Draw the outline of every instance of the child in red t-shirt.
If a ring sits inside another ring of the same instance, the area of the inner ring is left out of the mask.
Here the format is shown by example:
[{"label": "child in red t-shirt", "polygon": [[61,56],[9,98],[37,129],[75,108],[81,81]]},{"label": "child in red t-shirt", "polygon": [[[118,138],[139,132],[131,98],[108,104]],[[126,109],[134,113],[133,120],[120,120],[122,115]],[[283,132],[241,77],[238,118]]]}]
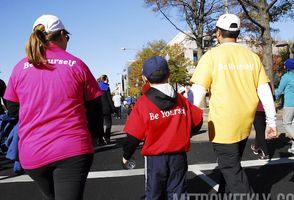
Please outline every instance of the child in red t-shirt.
[{"label": "child in red t-shirt", "polygon": [[126,165],[140,142],[144,141],[141,154],[146,157],[145,164],[147,173],[146,178],[146,199],[172,199],[175,195],[179,198],[186,194],[186,175],[188,167],[186,153],[190,148],[190,141],[191,133],[193,128],[198,130],[202,127],[203,111],[190,103],[187,99],[180,94],[175,92],[173,88],[168,82],[168,78],[170,73],[168,65],[166,60],[159,56],[152,56],[144,61],[143,68],[143,79],[147,79],[150,84],[150,88],[138,99],[125,125],[124,130],[127,134],[126,142],[124,146],[123,163]]}]

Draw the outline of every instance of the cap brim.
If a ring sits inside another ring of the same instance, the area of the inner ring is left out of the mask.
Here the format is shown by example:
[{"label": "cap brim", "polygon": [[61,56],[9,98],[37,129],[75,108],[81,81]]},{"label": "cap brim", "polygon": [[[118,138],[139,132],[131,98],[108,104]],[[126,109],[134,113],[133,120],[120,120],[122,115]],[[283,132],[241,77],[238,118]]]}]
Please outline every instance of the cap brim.
[{"label": "cap brim", "polygon": [[66,34],[71,35],[66,29],[63,29],[63,32]]}]

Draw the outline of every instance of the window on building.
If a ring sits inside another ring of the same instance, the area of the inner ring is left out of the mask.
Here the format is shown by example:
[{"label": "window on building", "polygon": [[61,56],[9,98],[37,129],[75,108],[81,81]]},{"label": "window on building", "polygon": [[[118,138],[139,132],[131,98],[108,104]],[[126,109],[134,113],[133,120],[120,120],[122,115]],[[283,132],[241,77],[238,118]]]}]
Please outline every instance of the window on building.
[{"label": "window on building", "polygon": [[193,62],[197,62],[198,60],[197,51],[193,51]]}]

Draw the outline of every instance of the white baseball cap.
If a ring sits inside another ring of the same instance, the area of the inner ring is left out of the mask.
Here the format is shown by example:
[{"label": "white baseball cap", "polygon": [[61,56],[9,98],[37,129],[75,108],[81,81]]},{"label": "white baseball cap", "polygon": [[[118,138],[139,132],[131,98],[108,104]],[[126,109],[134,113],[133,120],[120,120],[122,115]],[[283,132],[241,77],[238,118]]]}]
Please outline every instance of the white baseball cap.
[{"label": "white baseball cap", "polygon": [[216,24],[216,27],[220,28],[224,30],[231,31],[239,31],[240,29],[240,18],[237,16],[233,14],[224,14],[220,16]]},{"label": "white baseball cap", "polygon": [[56,31],[65,29],[64,25],[63,24],[59,18],[53,15],[42,15],[34,22],[33,29],[33,31],[35,27],[40,24],[44,25],[46,33],[48,33]]}]

